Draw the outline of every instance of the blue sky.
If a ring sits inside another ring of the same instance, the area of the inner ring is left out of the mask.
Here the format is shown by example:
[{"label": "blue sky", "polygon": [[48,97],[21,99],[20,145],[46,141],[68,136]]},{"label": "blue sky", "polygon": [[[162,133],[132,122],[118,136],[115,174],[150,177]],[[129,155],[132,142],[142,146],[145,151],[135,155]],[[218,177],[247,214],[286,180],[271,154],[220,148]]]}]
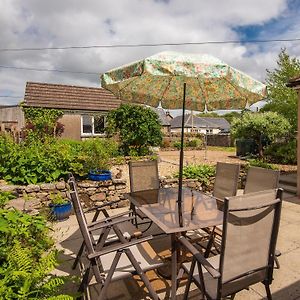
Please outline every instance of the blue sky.
[{"label": "blue sky", "polygon": [[46,1],[34,0],[0,0],[0,32],[1,48],[47,47],[119,44],[163,43],[239,40],[237,44],[159,47],[96,49],[59,50],[11,52],[0,52],[0,66],[8,66],[26,68],[54,69],[97,73],[93,75],[31,71],[0,68],[0,96],[21,96],[17,98],[0,97],[0,104],[15,104],[22,100],[26,81],[46,82],[99,87],[99,75],[112,68],[167,50],[195,53],[205,53],[213,55],[259,80],[265,81],[266,69],[276,68],[276,60],[281,48],[285,47],[291,56],[300,58],[300,42],[253,44],[243,42],[252,39],[279,39],[300,38],[300,0],[209,0],[167,0],[89,0],[85,1],[61,0]]}]

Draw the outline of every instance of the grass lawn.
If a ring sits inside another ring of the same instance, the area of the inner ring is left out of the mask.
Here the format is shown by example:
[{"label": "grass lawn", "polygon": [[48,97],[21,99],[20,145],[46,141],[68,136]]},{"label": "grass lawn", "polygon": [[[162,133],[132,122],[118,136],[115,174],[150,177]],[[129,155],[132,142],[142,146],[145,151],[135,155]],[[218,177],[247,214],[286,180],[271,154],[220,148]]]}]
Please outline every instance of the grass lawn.
[{"label": "grass lawn", "polygon": [[211,151],[221,151],[232,152],[236,152],[236,147],[226,147],[212,146],[208,146],[207,149]]}]

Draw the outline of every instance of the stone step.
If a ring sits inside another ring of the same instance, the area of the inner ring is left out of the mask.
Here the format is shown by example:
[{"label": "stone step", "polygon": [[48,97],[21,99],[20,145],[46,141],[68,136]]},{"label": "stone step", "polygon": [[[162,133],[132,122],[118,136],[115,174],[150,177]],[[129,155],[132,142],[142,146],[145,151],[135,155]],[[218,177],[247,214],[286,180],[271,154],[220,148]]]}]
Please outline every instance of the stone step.
[{"label": "stone step", "polygon": [[282,175],[281,177],[280,175],[279,183],[280,183],[292,186],[297,186],[297,178],[296,176]]},{"label": "stone step", "polygon": [[284,189],[284,192],[296,195],[297,193],[297,187],[292,185],[286,184],[280,182],[279,185],[279,187]]}]

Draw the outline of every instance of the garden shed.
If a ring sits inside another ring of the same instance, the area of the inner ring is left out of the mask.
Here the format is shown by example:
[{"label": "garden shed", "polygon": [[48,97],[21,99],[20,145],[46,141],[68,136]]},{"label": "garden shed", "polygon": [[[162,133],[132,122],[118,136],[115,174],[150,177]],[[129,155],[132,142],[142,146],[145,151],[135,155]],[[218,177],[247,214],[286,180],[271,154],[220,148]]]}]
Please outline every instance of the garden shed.
[{"label": "garden shed", "polygon": [[97,136],[102,136],[104,133],[105,115],[110,111],[119,107],[121,101],[117,98],[109,91],[102,88],[86,87],[70,85],[43,83],[31,82],[27,82],[25,90],[24,103],[24,107],[34,107],[49,108],[63,110],[64,114],[58,121],[64,125],[64,131],[61,137],[76,140],[80,140],[86,138]]}]

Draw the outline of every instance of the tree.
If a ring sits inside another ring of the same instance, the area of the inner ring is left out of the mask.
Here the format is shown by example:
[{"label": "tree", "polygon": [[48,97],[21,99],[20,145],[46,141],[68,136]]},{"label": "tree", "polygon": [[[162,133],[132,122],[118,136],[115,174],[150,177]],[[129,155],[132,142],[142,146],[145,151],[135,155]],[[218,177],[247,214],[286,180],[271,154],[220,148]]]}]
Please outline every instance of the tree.
[{"label": "tree", "polygon": [[221,118],[221,116],[214,112],[208,112],[206,113],[201,113],[197,114],[197,117],[202,117],[217,118]]},{"label": "tree", "polygon": [[234,119],[231,126],[231,134],[236,138],[253,139],[258,147],[259,155],[262,159],[263,155],[263,145],[262,143],[263,137],[267,138],[269,141],[274,142],[276,138],[282,137],[289,132],[291,127],[288,121],[284,117],[280,115],[275,112],[266,112],[262,113],[245,113],[239,118]]},{"label": "tree", "polygon": [[276,112],[282,115],[290,122],[291,126],[292,134],[297,130],[297,95],[296,91],[286,86],[287,82],[292,78],[300,75],[300,61],[296,58],[291,58],[287,53],[285,49],[282,49],[279,55],[277,62],[277,68],[273,71],[267,70],[267,79],[266,79],[268,91],[270,102],[266,104],[262,111],[271,111]]},{"label": "tree", "polygon": [[107,118],[107,128],[106,130],[109,135],[118,134],[121,142],[121,148],[125,155],[134,154],[142,155],[148,153],[149,149],[149,146],[156,146],[160,144],[162,140],[161,126],[157,114],[152,109],[137,105],[123,104],[117,109],[110,112]]},{"label": "tree", "polygon": [[233,112],[228,113],[222,116],[224,118],[231,124],[234,118],[239,118],[241,115],[241,113],[233,111]]}]

